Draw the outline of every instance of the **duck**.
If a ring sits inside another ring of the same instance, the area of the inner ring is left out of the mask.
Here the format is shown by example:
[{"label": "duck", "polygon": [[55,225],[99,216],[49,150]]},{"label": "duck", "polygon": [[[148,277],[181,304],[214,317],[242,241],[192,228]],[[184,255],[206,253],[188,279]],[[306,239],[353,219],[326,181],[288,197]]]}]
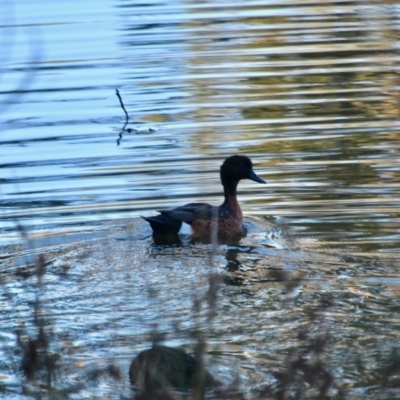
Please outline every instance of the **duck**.
[{"label": "duck", "polygon": [[224,202],[219,206],[215,206],[205,203],[191,203],[174,208],[168,209],[158,210],[159,216],[141,217],[149,223],[155,236],[162,236],[170,234],[178,234],[181,229],[183,223],[190,225],[193,239],[210,240],[213,236],[214,229],[217,229],[217,238],[221,240],[226,240],[238,238],[243,235],[243,214],[237,198],[237,188],[240,180],[247,179],[266,185],[266,181],[261,178],[254,172],[252,162],[250,158],[244,155],[232,155],[225,159],[220,168],[220,177],[224,192]]},{"label": "duck", "polygon": [[212,388],[221,386],[221,382],[215,379],[208,371],[203,368],[201,363],[193,356],[181,349],[158,344],[154,344],[151,348],[142,351],[135,357],[131,363],[129,371],[129,376],[131,384],[141,392],[150,393],[165,388],[173,388],[181,390],[186,390],[193,389],[197,386],[200,375],[203,389]]}]

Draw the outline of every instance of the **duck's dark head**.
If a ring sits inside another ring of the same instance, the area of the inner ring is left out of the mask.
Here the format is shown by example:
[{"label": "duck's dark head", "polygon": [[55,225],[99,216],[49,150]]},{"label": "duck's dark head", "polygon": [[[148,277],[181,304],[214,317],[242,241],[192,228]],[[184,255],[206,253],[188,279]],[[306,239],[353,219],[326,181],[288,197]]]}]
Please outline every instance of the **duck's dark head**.
[{"label": "duck's dark head", "polygon": [[220,169],[221,180],[224,186],[230,182],[237,184],[241,179],[249,179],[259,183],[267,183],[256,174],[253,170],[253,166],[251,161],[249,157],[242,155],[234,155],[225,159]]}]

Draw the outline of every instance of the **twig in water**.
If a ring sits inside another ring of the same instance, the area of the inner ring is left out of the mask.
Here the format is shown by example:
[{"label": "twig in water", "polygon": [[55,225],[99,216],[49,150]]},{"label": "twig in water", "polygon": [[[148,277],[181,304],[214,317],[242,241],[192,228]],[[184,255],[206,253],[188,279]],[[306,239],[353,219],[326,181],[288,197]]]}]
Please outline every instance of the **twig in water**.
[{"label": "twig in water", "polygon": [[129,116],[126,110],[121,96],[118,89],[116,89],[116,94],[120,102],[120,104],[125,114],[126,118],[125,123],[122,129],[119,134],[119,138],[117,140],[117,145],[119,146],[123,136],[123,132],[125,131],[129,121]]},{"label": "twig in water", "polygon": [[132,133],[143,134],[152,133],[156,131],[156,129],[151,128],[143,129],[145,130],[140,130],[132,128],[126,128],[129,122],[129,116],[124,105],[123,101],[118,89],[116,89],[116,94],[120,102],[121,107],[123,110],[125,114],[126,118],[125,123],[123,127],[119,133],[119,136],[117,140],[117,145],[119,146],[121,141],[123,137],[123,132]]}]

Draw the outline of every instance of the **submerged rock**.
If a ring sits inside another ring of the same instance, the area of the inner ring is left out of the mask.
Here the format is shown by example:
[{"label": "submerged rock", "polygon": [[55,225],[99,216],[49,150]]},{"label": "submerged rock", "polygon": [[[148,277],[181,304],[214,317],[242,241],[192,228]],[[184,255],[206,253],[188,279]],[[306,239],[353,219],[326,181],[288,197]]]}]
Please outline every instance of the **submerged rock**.
[{"label": "submerged rock", "polygon": [[151,392],[163,388],[173,388],[182,390],[195,389],[200,387],[202,389],[220,386],[220,382],[213,378],[210,373],[203,368],[196,358],[188,354],[184,350],[159,345],[155,345],[150,349],[142,351],[135,357],[130,366],[129,375],[131,383],[141,391]]}]

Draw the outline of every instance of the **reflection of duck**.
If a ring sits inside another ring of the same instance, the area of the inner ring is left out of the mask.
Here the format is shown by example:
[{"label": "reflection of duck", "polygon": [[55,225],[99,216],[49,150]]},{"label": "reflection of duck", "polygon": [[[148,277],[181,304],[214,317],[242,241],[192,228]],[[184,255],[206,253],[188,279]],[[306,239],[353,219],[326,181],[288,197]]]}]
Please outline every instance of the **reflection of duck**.
[{"label": "reflection of duck", "polygon": [[151,224],[154,234],[159,235],[164,235],[170,233],[178,233],[183,222],[190,224],[194,238],[205,239],[210,238],[215,225],[215,219],[218,219],[218,237],[221,239],[228,239],[240,237],[242,233],[243,215],[237,199],[237,187],[240,180],[245,179],[249,179],[259,183],[267,183],[256,175],[253,169],[251,160],[247,156],[239,155],[234,155],[226,158],[220,169],[220,174],[221,180],[224,190],[224,202],[219,206],[214,206],[204,203],[192,203],[172,209],[160,210],[160,215],[152,217],[142,217]]},{"label": "reflection of duck", "polygon": [[[130,368],[129,373],[131,384],[135,386],[141,391],[150,393],[162,388],[190,389],[196,387],[196,382],[202,371],[201,364],[192,356],[180,349],[158,345],[154,345],[151,349],[145,350],[139,353],[132,362]],[[211,376],[207,371],[204,370],[203,386],[211,388],[221,384]]]}]

